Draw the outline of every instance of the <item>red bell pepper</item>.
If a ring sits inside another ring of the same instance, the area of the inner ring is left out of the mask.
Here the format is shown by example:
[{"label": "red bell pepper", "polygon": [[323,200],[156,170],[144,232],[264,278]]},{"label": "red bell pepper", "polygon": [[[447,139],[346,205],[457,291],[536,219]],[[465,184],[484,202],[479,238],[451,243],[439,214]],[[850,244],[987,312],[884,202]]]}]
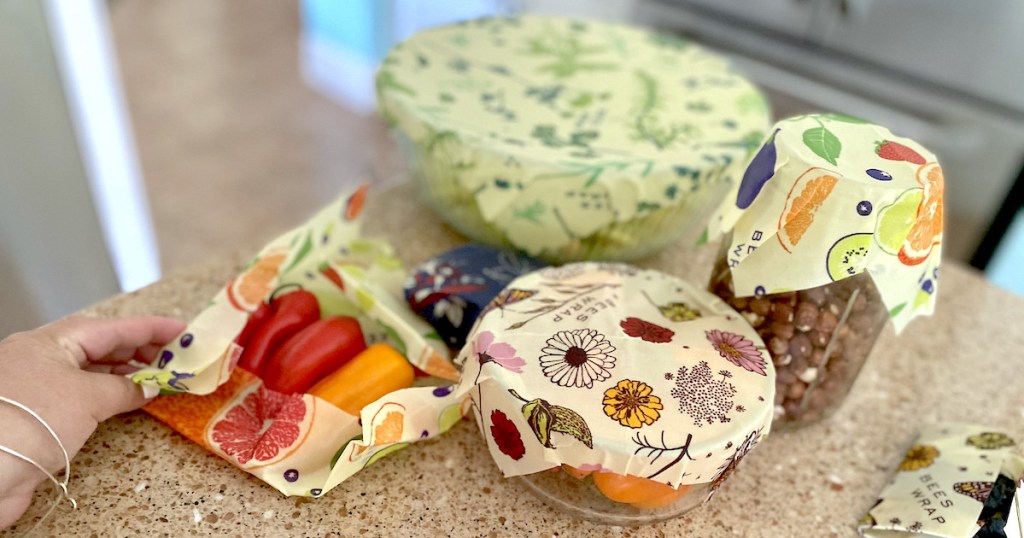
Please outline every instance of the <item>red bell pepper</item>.
[{"label": "red bell pepper", "polygon": [[249,322],[236,340],[244,349],[237,365],[260,377],[268,360],[275,350],[300,331],[320,318],[319,302],[312,293],[301,289],[272,297],[269,303],[262,304],[252,315]]},{"label": "red bell pepper", "polygon": [[261,376],[267,388],[285,394],[304,393],[321,379],[339,368],[361,352],[366,349],[365,339],[357,320],[348,316],[335,316],[319,320],[309,325],[289,339],[271,355],[264,368]]}]

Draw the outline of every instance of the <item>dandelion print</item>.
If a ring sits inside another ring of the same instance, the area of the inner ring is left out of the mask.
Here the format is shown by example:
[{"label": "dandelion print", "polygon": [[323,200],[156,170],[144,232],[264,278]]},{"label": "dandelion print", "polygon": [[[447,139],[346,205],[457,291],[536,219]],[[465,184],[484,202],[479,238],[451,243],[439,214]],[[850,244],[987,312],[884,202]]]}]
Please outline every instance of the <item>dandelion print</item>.
[{"label": "dandelion print", "polygon": [[652,388],[643,382],[625,379],[619,382],[616,386],[605,391],[603,400],[604,412],[609,418],[618,421],[621,425],[633,428],[639,428],[643,426],[652,424],[660,418],[660,411],[663,407],[660,398],[652,394]]},{"label": "dandelion print", "polygon": [[706,337],[718,353],[730,362],[749,371],[762,375],[766,375],[766,364],[760,350],[749,340],[737,334],[714,329],[710,331],[705,331]]},{"label": "dandelion print", "polygon": [[603,335],[592,329],[587,328],[568,331],[559,331],[546,341],[547,345],[541,350],[544,354],[539,359],[543,374],[558,386],[569,387],[592,388],[595,381],[604,381],[611,376],[609,369],[614,367],[616,359],[610,354],[616,349]]},{"label": "dandelion print", "polygon": [[721,380],[715,379],[707,361],[702,361],[691,368],[681,367],[675,377],[676,387],[671,390],[670,394],[679,401],[679,410],[693,418],[695,426],[701,426],[705,423],[710,424],[717,422],[723,423],[731,421],[726,415],[733,409],[733,398],[737,392],[736,388],[723,377]]}]

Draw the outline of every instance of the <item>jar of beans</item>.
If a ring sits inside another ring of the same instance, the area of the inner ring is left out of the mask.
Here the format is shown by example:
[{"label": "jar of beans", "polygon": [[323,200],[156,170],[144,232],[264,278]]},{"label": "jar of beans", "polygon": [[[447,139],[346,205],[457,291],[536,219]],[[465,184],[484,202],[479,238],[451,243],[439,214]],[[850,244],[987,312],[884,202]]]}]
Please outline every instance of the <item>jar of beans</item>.
[{"label": "jar of beans", "polygon": [[812,422],[827,416],[837,409],[850,389],[877,339],[889,318],[888,312],[870,276],[864,272],[832,283],[803,290],[746,297],[736,297],[728,265],[726,251],[730,242],[726,241],[712,274],[709,289],[744,316],[757,331],[766,344],[777,371],[774,414],[774,427]]},{"label": "jar of beans", "polygon": [[733,200],[720,208],[716,228],[727,234],[708,287],[744,316],[761,336],[777,370],[774,416],[776,426],[810,423],[834,412],[846,396],[883,328],[890,319],[897,334],[914,318],[933,312],[941,257],[944,175],[934,155],[915,141],[895,135],[884,127],[836,113],[799,116],[779,121],[746,168]]}]

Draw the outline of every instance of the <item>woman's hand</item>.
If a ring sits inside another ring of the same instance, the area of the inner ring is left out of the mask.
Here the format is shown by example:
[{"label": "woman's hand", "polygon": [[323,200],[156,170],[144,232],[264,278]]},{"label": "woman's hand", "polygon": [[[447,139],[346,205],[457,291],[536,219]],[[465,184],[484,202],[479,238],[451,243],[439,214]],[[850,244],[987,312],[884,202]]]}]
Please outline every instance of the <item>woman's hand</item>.
[{"label": "woman's hand", "polygon": [[[52,427],[67,449],[69,457],[74,457],[100,422],[116,414],[137,409],[147,402],[140,388],[124,376],[136,370],[128,361],[150,363],[163,345],[174,339],[186,326],[180,321],[158,317],[139,317],[115,319],[95,319],[77,316],[60,320],[31,331],[13,334],[0,342],[0,395],[18,402],[33,410]],[[53,473],[63,470],[64,460],[59,447],[41,424],[23,411],[0,400],[0,444],[31,458]],[[35,487],[45,478],[35,467],[0,451],[0,530],[13,524],[30,505]]]}]

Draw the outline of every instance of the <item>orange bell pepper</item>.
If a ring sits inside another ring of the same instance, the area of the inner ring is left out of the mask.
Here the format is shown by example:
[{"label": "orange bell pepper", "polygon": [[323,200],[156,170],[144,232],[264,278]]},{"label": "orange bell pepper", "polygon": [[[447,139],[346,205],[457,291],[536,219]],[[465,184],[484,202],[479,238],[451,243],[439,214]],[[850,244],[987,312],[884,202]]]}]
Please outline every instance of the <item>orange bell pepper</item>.
[{"label": "orange bell pepper", "polygon": [[414,378],[414,369],[405,357],[387,344],[379,343],[369,347],[357,355],[350,361],[314,385],[308,392],[353,415],[359,415],[362,408],[389,393],[412,385]]}]

